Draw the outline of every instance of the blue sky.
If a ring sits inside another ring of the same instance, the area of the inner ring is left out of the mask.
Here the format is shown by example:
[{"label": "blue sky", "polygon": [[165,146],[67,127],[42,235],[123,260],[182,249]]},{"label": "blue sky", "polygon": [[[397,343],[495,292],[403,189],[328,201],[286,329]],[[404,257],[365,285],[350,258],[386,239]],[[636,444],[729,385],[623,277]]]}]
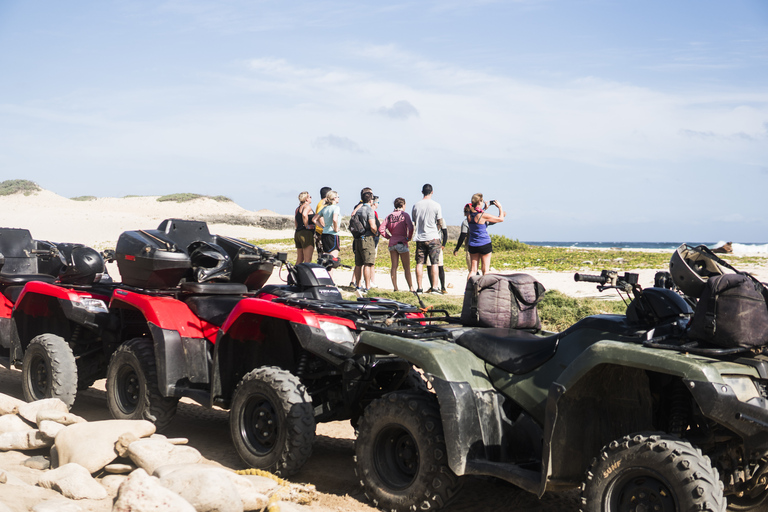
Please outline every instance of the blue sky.
[{"label": "blue sky", "polygon": [[500,200],[510,214],[495,232],[523,240],[668,241],[768,241],[768,218],[765,199],[768,182],[768,4],[762,0],[705,1],[494,0],[369,2],[224,0],[220,1],[0,1],[0,179],[27,178],[62,196],[158,195],[179,192],[228,196],[247,209],[292,213],[301,190],[309,190],[317,200],[319,188],[328,184],[341,193],[343,210],[350,210],[363,186],[374,187],[386,214],[397,195],[414,204],[423,183],[430,182],[450,224],[460,223],[462,206],[475,191]]}]

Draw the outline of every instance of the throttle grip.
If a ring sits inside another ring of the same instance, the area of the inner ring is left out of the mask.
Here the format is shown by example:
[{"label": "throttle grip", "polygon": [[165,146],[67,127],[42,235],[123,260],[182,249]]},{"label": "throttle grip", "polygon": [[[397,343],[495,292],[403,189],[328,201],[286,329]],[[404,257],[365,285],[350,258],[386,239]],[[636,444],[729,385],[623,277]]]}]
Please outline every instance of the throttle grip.
[{"label": "throttle grip", "polygon": [[578,282],[591,282],[600,284],[604,284],[609,281],[607,276],[600,276],[590,275],[575,273],[574,276],[574,280]]}]

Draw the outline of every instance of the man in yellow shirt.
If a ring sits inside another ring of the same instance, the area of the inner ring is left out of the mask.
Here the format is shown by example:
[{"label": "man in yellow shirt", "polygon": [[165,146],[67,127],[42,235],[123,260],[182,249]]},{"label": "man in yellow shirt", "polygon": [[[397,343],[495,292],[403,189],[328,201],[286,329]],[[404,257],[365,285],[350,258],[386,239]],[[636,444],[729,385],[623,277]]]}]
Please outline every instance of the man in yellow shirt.
[{"label": "man in yellow shirt", "polygon": [[[322,237],[323,227],[318,224],[315,228],[314,241],[318,257],[323,253],[322,241]],[[326,206],[325,200],[327,193],[333,189],[330,187],[322,187],[320,190],[320,199],[314,212],[317,214]]]}]

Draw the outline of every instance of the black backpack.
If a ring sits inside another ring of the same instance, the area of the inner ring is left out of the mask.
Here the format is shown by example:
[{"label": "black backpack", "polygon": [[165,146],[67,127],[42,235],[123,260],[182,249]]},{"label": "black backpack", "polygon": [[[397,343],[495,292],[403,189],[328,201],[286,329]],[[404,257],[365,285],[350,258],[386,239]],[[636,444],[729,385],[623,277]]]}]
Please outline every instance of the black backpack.
[{"label": "black backpack", "polygon": [[749,348],[768,344],[768,288],[751,275],[737,270],[707,249],[707,256],[737,273],[712,276],[707,280],[689,327],[687,337],[698,340],[721,347],[732,348]]},{"label": "black backpack", "polygon": [[360,219],[357,213],[351,216],[349,224],[349,229],[354,238],[360,238],[365,234],[366,230],[364,225]]}]

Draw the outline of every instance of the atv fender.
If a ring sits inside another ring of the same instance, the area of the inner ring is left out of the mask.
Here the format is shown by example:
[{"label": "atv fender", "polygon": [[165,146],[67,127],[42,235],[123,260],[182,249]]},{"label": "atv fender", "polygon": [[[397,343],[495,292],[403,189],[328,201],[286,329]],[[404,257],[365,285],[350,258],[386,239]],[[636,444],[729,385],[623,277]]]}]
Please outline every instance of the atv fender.
[{"label": "atv fender", "polygon": [[441,340],[416,340],[367,331],[361,334],[355,349],[355,354],[392,354],[402,358],[424,371],[437,394],[445,437],[449,466],[456,475],[485,473],[477,467],[478,462],[499,456],[488,452],[500,447],[502,434],[501,402],[503,398],[493,387],[487,376],[486,364],[468,350],[453,343]]},{"label": "atv fender", "polygon": [[[652,404],[649,386],[649,374],[664,374],[681,379],[697,401],[704,413],[711,417],[711,405],[705,402],[713,400],[713,391],[727,388],[721,375],[740,375],[758,378],[758,371],[752,367],[674,351],[644,347],[637,343],[603,340],[589,346],[569,364],[550,386],[546,407],[544,426],[543,480],[539,495],[546,490],[558,491],[578,485],[593,456],[608,442],[634,432],[654,430]],[[731,416],[731,423],[740,423],[734,416],[735,409],[722,412]],[[762,412],[768,419],[768,409]],[[589,430],[583,427],[589,423]],[[740,421],[745,426],[749,423]]]}]

